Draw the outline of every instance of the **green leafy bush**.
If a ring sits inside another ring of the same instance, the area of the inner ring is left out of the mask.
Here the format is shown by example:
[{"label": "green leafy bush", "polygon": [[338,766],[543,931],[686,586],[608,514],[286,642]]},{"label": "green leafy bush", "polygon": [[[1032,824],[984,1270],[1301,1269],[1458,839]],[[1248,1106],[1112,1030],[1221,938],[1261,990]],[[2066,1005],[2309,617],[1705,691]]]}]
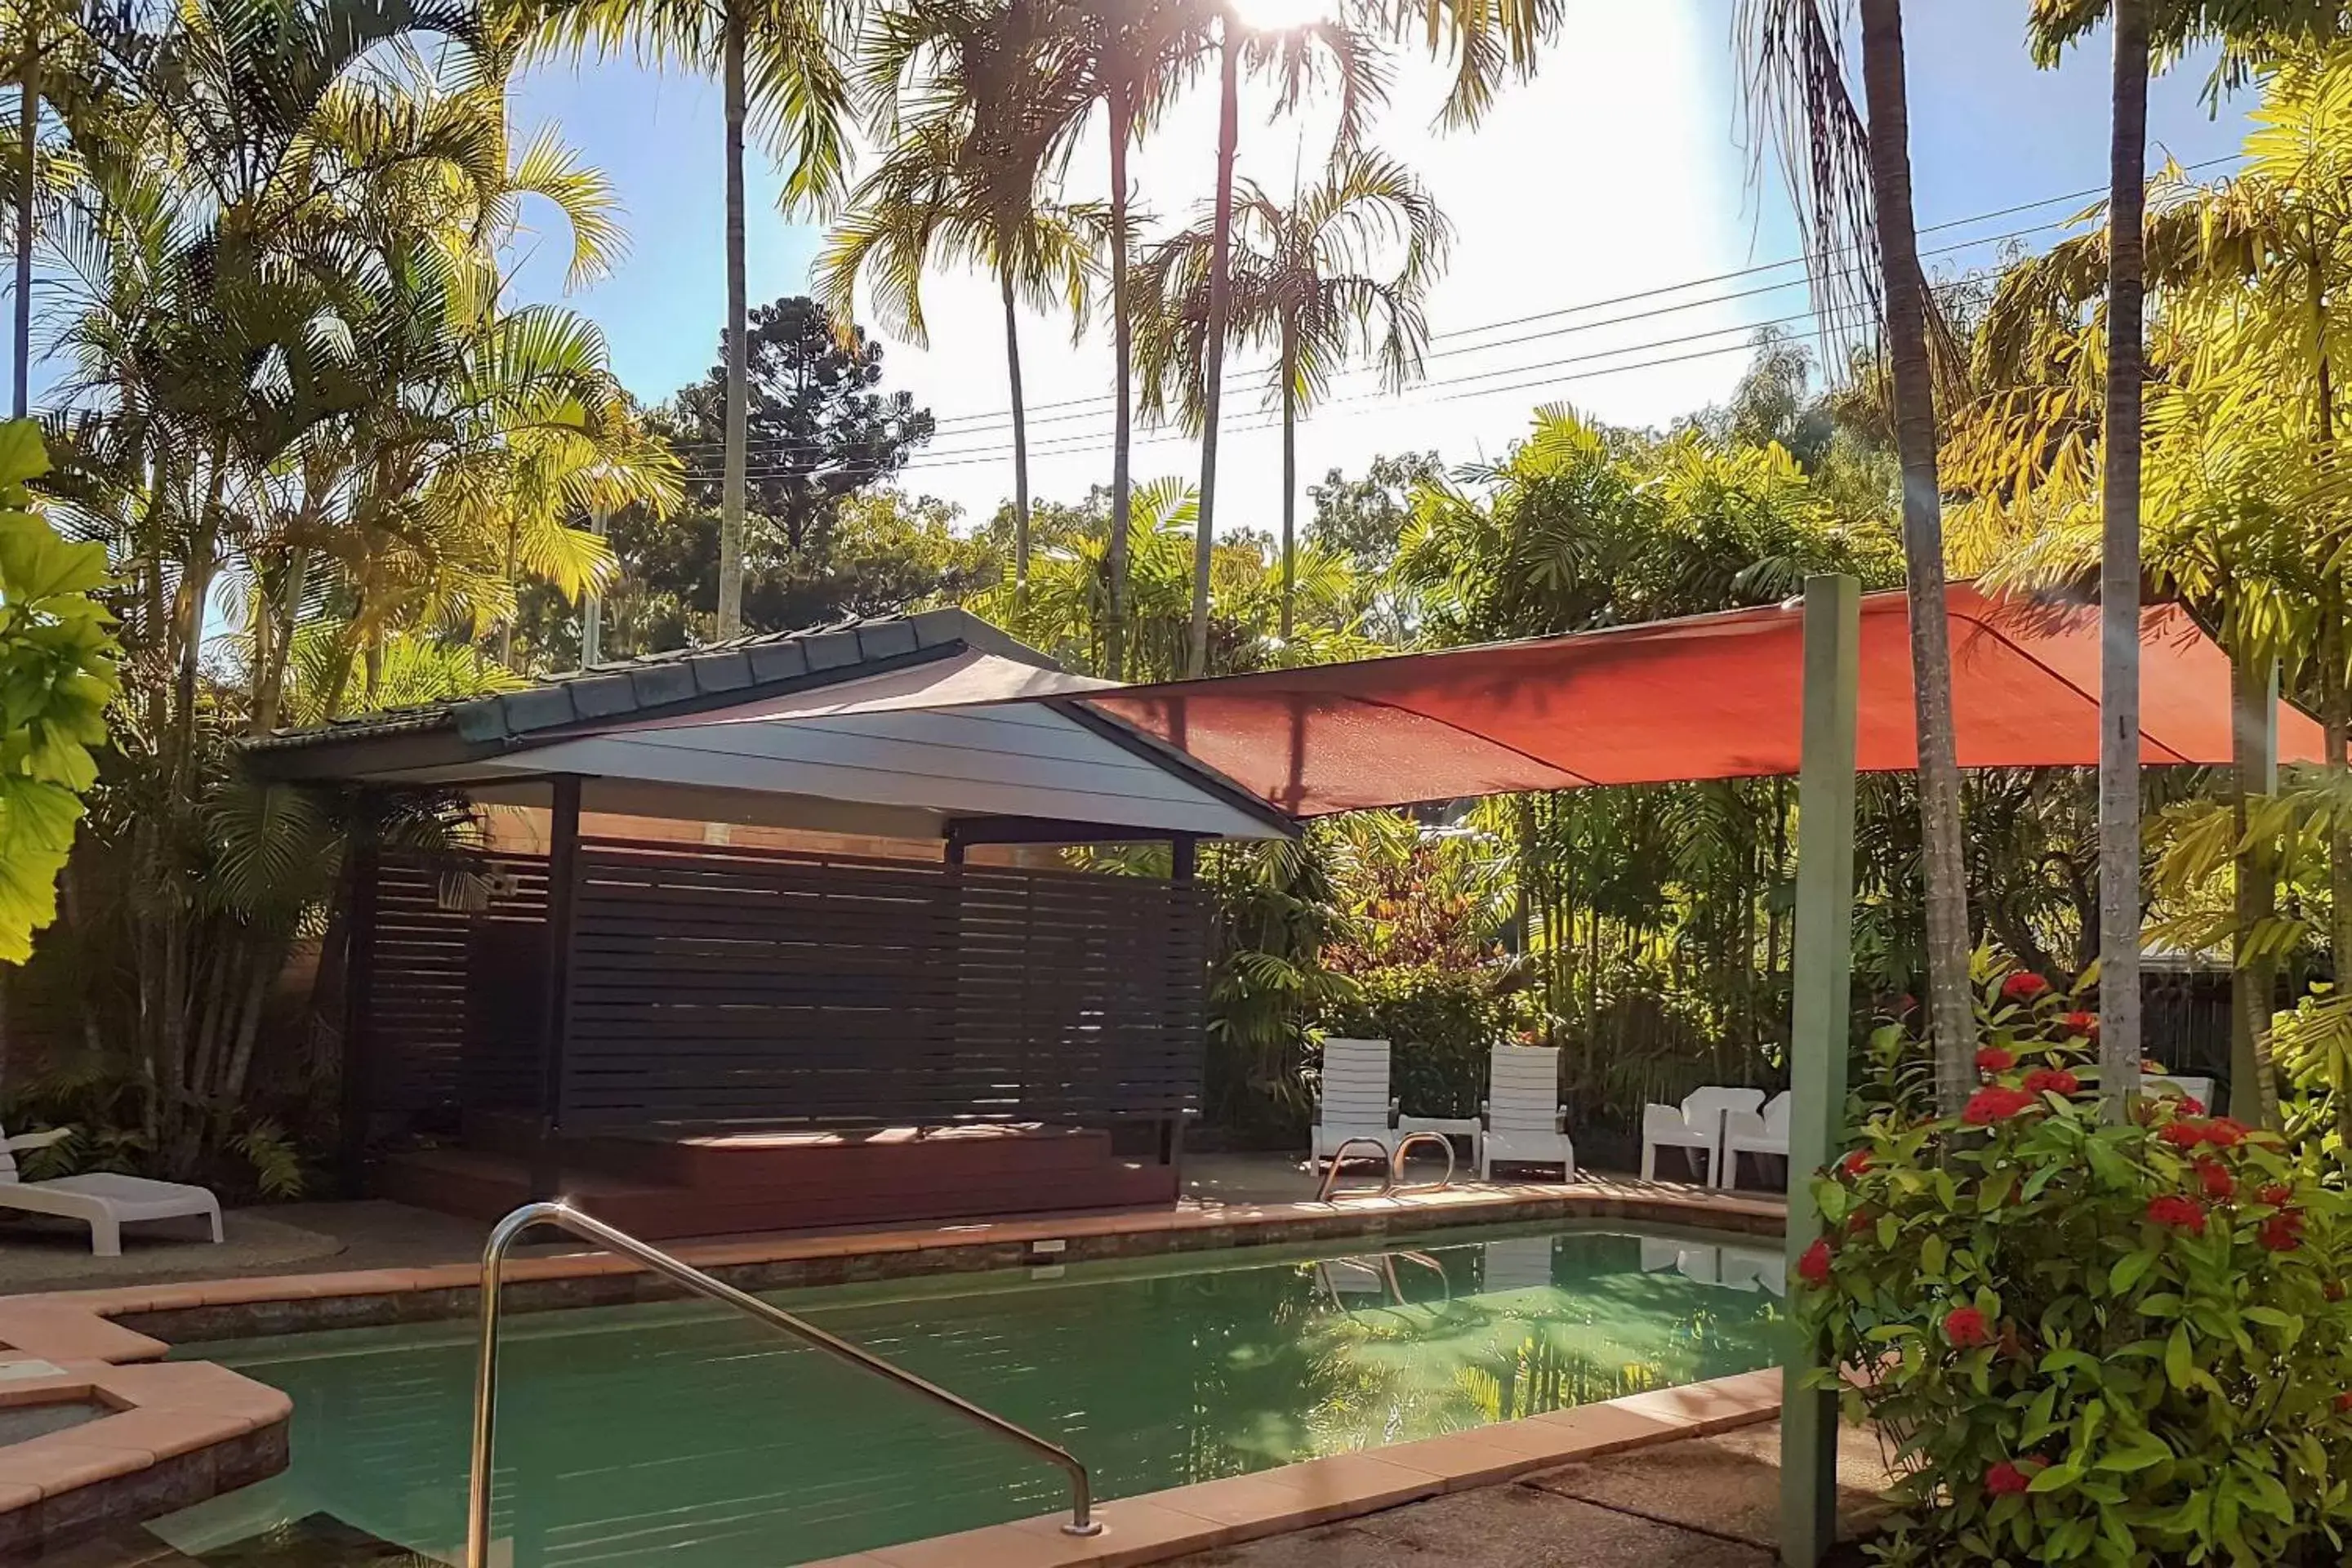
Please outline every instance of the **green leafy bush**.
[{"label": "green leafy bush", "polygon": [[55,918],[57,875],[65,866],[82,812],[81,796],[98,779],[91,750],[107,741],[106,709],[118,687],[109,616],[93,595],[107,581],[105,551],[98,544],[68,544],[31,508],[26,484],[47,470],[37,425],[21,420],[0,425],[0,962],[22,963],[31,954],[31,935]]},{"label": "green leafy bush", "polygon": [[1958,1117],[1919,1119],[1891,1104],[1874,1111],[1846,1158],[1814,1184],[1828,1232],[1799,1267],[1802,1320],[1852,1378],[1846,1398],[1903,1443],[1906,1504],[1881,1551],[1896,1563],[2275,1563],[2342,1561],[2352,1497],[2352,1317],[2341,1281],[2352,1246],[2342,1195],[2307,1177],[2281,1141],[2176,1100],[2140,1103],[2126,1124],[2103,1125],[2083,1068],[2096,1022],[2034,975],[2012,975],[1989,983],[1981,1088]]},{"label": "green leafy bush", "polygon": [[1531,1030],[1536,1019],[1517,966],[1501,962],[1462,973],[1425,963],[1372,969],[1357,974],[1355,994],[1326,1009],[1319,1021],[1326,1036],[1389,1039],[1391,1043],[1391,1091],[1410,1114],[1462,1117],[1475,1114],[1486,1092],[1488,1054],[1494,1047]]}]

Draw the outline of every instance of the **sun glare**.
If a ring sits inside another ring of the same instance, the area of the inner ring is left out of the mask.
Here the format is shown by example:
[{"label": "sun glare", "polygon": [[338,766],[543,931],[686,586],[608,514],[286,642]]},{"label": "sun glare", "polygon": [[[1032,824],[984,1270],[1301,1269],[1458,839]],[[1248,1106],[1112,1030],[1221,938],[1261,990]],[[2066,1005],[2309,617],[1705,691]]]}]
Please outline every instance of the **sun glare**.
[{"label": "sun glare", "polygon": [[1331,15],[1333,0],[1235,0],[1235,10],[1244,23],[1253,29],[1270,31],[1286,29],[1328,19]]}]

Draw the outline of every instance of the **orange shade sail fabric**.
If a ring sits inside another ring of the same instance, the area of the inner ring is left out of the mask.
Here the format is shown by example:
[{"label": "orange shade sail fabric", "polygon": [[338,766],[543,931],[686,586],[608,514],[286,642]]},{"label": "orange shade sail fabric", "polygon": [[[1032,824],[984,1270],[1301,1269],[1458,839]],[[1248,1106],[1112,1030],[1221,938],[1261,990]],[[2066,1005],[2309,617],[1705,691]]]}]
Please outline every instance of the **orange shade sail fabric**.
[{"label": "orange shade sail fabric", "polygon": [[[1084,700],[1194,756],[1276,807],[1298,816],[1528,790],[1794,774],[1800,763],[1803,611],[1792,604],[1538,639],[1093,693]],[[1948,589],[1958,755],[1962,767],[2095,766],[2098,751],[2099,638],[2096,609],[1993,598],[1965,584]],[[2147,764],[2224,763],[2231,757],[2228,657],[2176,605],[2142,613],[2142,759]],[[1908,771],[1917,765],[1906,599],[1898,590],[1862,600],[1858,760],[1864,772]],[[2316,761],[2322,742],[2316,723],[2283,705],[2278,717],[2281,761]]]}]

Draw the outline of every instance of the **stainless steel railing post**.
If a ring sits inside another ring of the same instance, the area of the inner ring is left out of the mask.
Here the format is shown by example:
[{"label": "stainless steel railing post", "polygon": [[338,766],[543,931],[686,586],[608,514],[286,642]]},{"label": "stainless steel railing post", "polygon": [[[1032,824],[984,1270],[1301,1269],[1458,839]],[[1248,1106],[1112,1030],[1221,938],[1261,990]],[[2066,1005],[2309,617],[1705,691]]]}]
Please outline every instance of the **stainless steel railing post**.
[{"label": "stainless steel railing post", "polygon": [[1367,1135],[1346,1138],[1333,1152],[1326,1173],[1318,1188],[1318,1202],[1329,1202],[1339,1175],[1340,1167],[1349,1149],[1360,1146],[1377,1151],[1381,1157],[1383,1173],[1382,1184],[1378,1190],[1378,1195],[1384,1195],[1394,1187],[1394,1178],[1390,1162],[1390,1151],[1385,1142]]},{"label": "stainless steel railing post", "polygon": [[1093,1517],[1090,1476],[1086,1467],[1066,1449],[884,1360],[561,1202],[539,1202],[517,1208],[495,1226],[485,1247],[480,1291],[481,1312],[470,1463],[466,1568],[489,1568],[502,1269],[508,1254],[520,1235],[541,1225],[556,1228],[631,1259],[701,1296],[721,1302],[899,1385],[1009,1440],[1065,1471],[1070,1482],[1071,1519],[1060,1528],[1067,1534],[1090,1537],[1103,1528]]},{"label": "stainless steel railing post", "polygon": [[1436,1191],[1449,1188],[1455,1173],[1456,1158],[1450,1138],[1430,1131],[1415,1131],[1401,1140],[1391,1157],[1390,1186],[1391,1190],[1402,1184],[1404,1165],[1409,1151],[1419,1142],[1433,1142],[1443,1149],[1445,1158],[1445,1173],[1436,1184]]}]

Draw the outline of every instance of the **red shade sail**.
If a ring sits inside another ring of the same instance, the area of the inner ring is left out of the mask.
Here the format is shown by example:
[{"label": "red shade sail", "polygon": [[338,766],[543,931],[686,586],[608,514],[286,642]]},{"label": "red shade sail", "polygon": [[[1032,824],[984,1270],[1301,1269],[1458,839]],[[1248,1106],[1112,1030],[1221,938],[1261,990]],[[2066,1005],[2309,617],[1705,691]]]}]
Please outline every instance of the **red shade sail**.
[{"label": "red shade sail", "polygon": [[[1794,604],[1446,651],[1091,693],[1085,700],[1182,750],[1297,816],[1533,789],[1793,774],[1800,763],[1802,612]],[[2095,766],[2097,761],[2098,628],[2096,609],[1996,599],[1961,584],[1948,591],[1958,759],[1962,767]],[[2142,634],[2142,758],[2147,764],[2225,763],[2231,754],[2228,658],[2176,605],[2146,609]],[[1864,771],[1905,771],[1916,765],[1906,599],[1890,591],[1862,600],[1858,763]],[[2315,761],[2321,735],[2311,719],[2283,705],[2278,720],[2281,760]]]}]

